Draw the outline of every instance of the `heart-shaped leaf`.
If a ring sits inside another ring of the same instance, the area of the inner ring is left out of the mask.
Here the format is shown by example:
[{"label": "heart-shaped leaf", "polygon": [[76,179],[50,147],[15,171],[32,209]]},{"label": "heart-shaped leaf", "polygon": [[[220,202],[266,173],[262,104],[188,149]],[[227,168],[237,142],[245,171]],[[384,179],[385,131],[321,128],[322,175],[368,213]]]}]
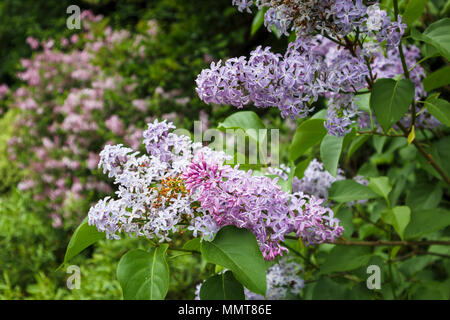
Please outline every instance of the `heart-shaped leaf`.
[{"label": "heart-shaped leaf", "polygon": [[148,252],[138,249],[130,251],[123,256],[120,261],[117,270],[117,276],[123,292],[124,299],[129,300],[160,300],[164,299],[168,291],[169,283],[169,270],[166,258],[166,252],[168,248],[168,244],[162,244],[161,246],[153,248]]},{"label": "heart-shaped leaf", "polygon": [[228,226],[221,228],[212,242],[202,241],[201,252],[204,259],[209,262],[220,265],[232,271],[237,280],[250,290],[258,294],[265,295],[266,291],[266,264],[253,233],[246,229],[241,229],[234,226]]},{"label": "heart-shaped leaf", "polygon": [[415,91],[413,83],[407,79],[402,79],[398,81],[391,79],[380,79],[374,84],[370,100],[370,104],[376,116],[377,120],[386,133],[392,126],[394,124],[402,118],[408,110],[414,98]]}]

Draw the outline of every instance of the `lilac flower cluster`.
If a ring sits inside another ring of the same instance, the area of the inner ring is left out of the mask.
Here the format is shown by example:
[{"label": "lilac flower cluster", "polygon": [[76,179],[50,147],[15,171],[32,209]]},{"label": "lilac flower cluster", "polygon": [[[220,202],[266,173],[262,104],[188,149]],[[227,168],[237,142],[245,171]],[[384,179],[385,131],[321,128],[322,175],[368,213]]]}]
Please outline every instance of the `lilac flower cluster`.
[{"label": "lilac flower cluster", "polygon": [[291,194],[285,193],[277,183],[278,178],[273,180],[265,176],[252,176],[251,171],[247,172],[216,162],[208,162],[200,155],[199,159],[195,159],[182,176],[185,182],[186,187],[200,203],[201,207],[210,213],[219,227],[233,225],[251,230],[255,235],[265,258],[270,260],[288,250],[279,243],[285,239],[285,235],[295,231],[297,236],[305,239],[307,243],[314,244],[332,241],[343,232],[338,219],[334,218],[331,210],[322,206],[323,200],[299,192]]},{"label": "lilac flower cluster", "polygon": [[[346,179],[343,169],[338,168],[336,177],[333,177],[328,171],[324,169],[324,165],[316,159],[312,159],[308,165],[304,172],[304,176],[300,179],[296,177],[293,177],[292,190],[295,194],[300,192],[306,194],[311,195],[324,201],[328,201],[328,191],[333,183],[336,181]],[[282,163],[279,168],[272,167],[267,169],[267,174],[278,176],[280,179],[287,180],[290,172],[290,168]],[[369,182],[367,179],[362,176],[356,176],[352,179],[359,183],[367,186]],[[365,203],[362,199],[359,203]]]},{"label": "lilac flower cluster", "polygon": [[96,225],[99,231],[106,232],[108,238],[119,238],[118,233],[124,232],[162,241],[169,241],[171,233],[177,232],[186,227],[195,235],[210,240],[221,226],[232,225],[248,229],[254,233],[265,258],[270,260],[288,250],[280,245],[287,233],[294,232],[307,243],[314,244],[333,241],[342,234],[343,229],[331,210],[321,205],[323,200],[301,193],[288,194],[281,189],[275,180],[262,176],[253,176],[251,171],[247,172],[223,164],[229,157],[222,152],[214,151],[207,147],[202,147],[200,143],[193,143],[187,136],[179,136],[170,131],[175,127],[170,123],[156,121],[142,134],[148,155],[142,155],[121,145],[108,146],[101,152],[99,165],[118,186],[117,201],[108,197],[98,202],[89,212],[89,225]]},{"label": "lilac flower cluster", "polygon": [[250,12],[251,5],[255,5],[260,9],[264,7],[268,8],[265,15],[265,25],[270,32],[274,26],[280,34],[289,35],[289,31],[294,31],[298,37],[305,38],[317,34],[325,34],[334,38],[339,39],[343,38],[356,30],[367,35],[375,35],[380,43],[385,41],[389,48],[397,47],[406,26],[400,22],[396,21],[392,21],[385,11],[380,9],[378,4],[376,3],[368,7],[360,0],[257,0],[253,1],[249,0],[233,0],[232,4],[238,7],[240,11],[246,10]]},{"label": "lilac flower cluster", "polygon": [[[288,34],[288,30],[295,30],[298,39],[291,43],[284,55],[272,53],[269,48],[263,49],[259,47],[252,51],[249,58],[242,57],[229,59],[225,62],[211,63],[211,67],[202,71],[197,78],[197,93],[206,104],[230,104],[238,108],[251,104],[257,107],[276,107],[280,109],[282,117],[300,118],[305,117],[313,110],[312,105],[321,95],[328,99],[327,119],[325,126],[329,134],[341,137],[349,132],[361,113],[357,108],[355,93],[365,88],[378,77],[391,77],[402,73],[402,65],[397,50],[406,26],[399,17],[394,22],[385,11],[380,9],[377,3],[367,6],[360,0],[342,0],[336,1],[320,0],[297,1],[275,0],[234,0],[233,4],[241,11],[250,9],[254,5],[260,8],[267,7],[265,22],[269,29],[275,26],[282,34]],[[423,95],[424,91],[420,81],[424,71],[419,67],[412,70],[412,79],[419,89],[415,94]],[[413,67],[417,60],[416,50],[407,51],[408,66]],[[387,57],[382,53],[386,47]]]},{"label": "lilac flower cluster", "polygon": [[259,47],[252,51],[248,60],[244,57],[228,59],[224,64],[220,61],[216,64],[212,63],[210,69],[203,70],[196,80],[197,86],[196,90],[199,96],[205,103],[224,104],[230,104],[236,107],[240,108],[251,103],[257,107],[268,107],[275,106],[280,109],[282,117],[301,118],[307,116],[312,110],[310,104],[329,91],[334,91],[347,88],[353,81],[348,74],[360,74],[351,70],[339,72],[335,69],[332,73],[324,63],[324,58],[313,50],[315,46],[299,39],[290,44],[284,56],[272,53],[268,47],[264,49]]},{"label": "lilac flower cluster", "polygon": [[281,300],[286,299],[289,293],[298,296],[304,287],[304,281],[298,274],[303,268],[297,262],[291,261],[284,257],[279,260],[279,262],[268,269],[266,275],[267,286],[266,297],[254,293],[246,288],[244,289],[246,300]]},{"label": "lilac flower cluster", "polygon": [[[244,287],[244,292],[246,300],[282,300],[286,299],[288,294],[299,295],[304,286],[304,280],[298,275],[303,269],[301,265],[293,261],[289,261],[287,258],[283,257],[274,265],[268,269],[266,274],[267,288],[265,297],[254,293]],[[195,295],[195,300],[200,300],[200,291],[204,281],[196,286]]]}]

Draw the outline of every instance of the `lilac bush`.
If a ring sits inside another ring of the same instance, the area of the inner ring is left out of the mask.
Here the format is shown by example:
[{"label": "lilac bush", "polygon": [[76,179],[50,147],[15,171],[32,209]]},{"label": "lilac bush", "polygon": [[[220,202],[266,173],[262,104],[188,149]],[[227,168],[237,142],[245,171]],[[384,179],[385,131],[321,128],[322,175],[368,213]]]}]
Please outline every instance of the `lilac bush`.
[{"label": "lilac bush", "polygon": [[[13,99],[9,107],[19,109],[21,113],[15,124],[15,135],[9,142],[10,159],[18,164],[28,174],[19,184],[20,190],[32,190],[37,201],[41,201],[52,218],[55,227],[71,224],[79,219],[88,202],[112,191],[110,183],[97,173],[98,153],[108,143],[124,143],[131,147],[138,147],[145,123],[151,119],[149,110],[153,98],[140,96],[139,92],[140,84],[135,77],[121,76],[122,69],[132,59],[136,64],[147,58],[147,52],[155,36],[156,26],[154,21],[149,22],[147,30],[134,35],[125,30],[114,30],[107,26],[100,33],[98,27],[102,17],[93,15],[90,11],[84,11],[81,16],[84,30],[68,39],[62,38],[58,44],[53,38],[42,42],[30,37],[26,41],[36,51],[31,59],[21,60],[23,69],[17,76],[25,83],[12,93]],[[110,56],[124,56],[113,64],[107,62]],[[171,95],[170,99],[175,99],[179,95]]]},{"label": "lilac bush", "polygon": [[[403,66],[397,49],[406,26],[401,21],[401,16],[395,22],[376,3],[367,7],[361,0],[325,1],[232,1],[241,10],[250,10],[253,5],[259,8],[266,7],[265,23],[269,28],[273,26],[282,34],[288,35],[288,30],[296,33],[296,40],[290,43],[284,55],[274,53],[268,48],[257,47],[248,57],[231,58],[224,62],[212,62],[210,68],[202,71],[196,80],[198,96],[207,104],[230,104],[238,108],[251,104],[257,107],[265,108],[276,106],[280,111],[282,117],[301,118],[307,117],[314,109],[313,104],[320,96],[328,99],[327,119],[325,126],[329,134],[340,137],[350,132],[353,124],[358,122],[358,116],[366,117],[358,108],[356,102],[361,91],[371,87],[377,78],[396,76],[403,73]],[[422,67],[416,65],[420,55],[417,47],[404,47],[406,66],[411,69],[411,79],[416,87],[416,97],[425,96],[422,84],[424,73]],[[417,125],[436,127],[440,123],[426,112],[421,114]]]},{"label": "lilac bush", "polygon": [[148,154],[141,155],[133,150],[120,145],[108,146],[101,152],[99,166],[118,184],[117,199],[106,197],[89,210],[89,224],[94,225],[109,238],[119,238],[119,233],[133,234],[162,242],[171,240],[171,234],[187,229],[192,230],[194,236],[200,236],[205,240],[212,239],[219,228],[229,225],[247,229],[253,232],[265,258],[271,260],[288,250],[279,242],[285,241],[285,235],[293,232],[310,244],[316,244],[333,241],[341,235],[343,230],[331,209],[322,206],[323,200],[300,192],[289,194],[282,190],[277,181],[263,176],[253,176],[251,171],[246,172],[223,164],[228,158],[223,152],[215,151],[198,143],[193,143],[188,137],[175,135],[171,130],[175,128],[172,123],[154,121],[148,125],[148,129],[143,134],[143,141]]}]

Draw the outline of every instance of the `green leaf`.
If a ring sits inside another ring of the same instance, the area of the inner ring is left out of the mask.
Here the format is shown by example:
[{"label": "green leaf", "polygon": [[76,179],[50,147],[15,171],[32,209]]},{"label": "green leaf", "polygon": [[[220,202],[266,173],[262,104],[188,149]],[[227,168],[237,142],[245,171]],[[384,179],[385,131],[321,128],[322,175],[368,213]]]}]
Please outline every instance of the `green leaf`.
[{"label": "green leaf", "polygon": [[329,199],[339,202],[347,202],[351,201],[360,200],[371,199],[379,196],[369,188],[353,180],[348,180],[339,180],[334,182],[331,186],[329,190]]},{"label": "green leaf", "polygon": [[206,241],[202,241],[201,250],[203,258],[209,262],[220,265],[232,271],[237,280],[254,293],[265,295],[266,291],[266,264],[253,233],[246,229],[240,229],[234,226],[226,226],[219,230],[214,240],[210,242]]},{"label": "green leaf", "polygon": [[252,38],[261,27],[264,23],[264,18],[265,12],[269,9],[267,8],[262,8],[262,9],[258,11],[253,20],[251,28],[251,36]]},{"label": "green leaf", "polygon": [[349,299],[350,294],[350,290],[346,286],[336,282],[326,277],[322,277],[317,282],[314,287],[312,295],[312,300],[345,300]]},{"label": "green leaf", "polygon": [[410,221],[411,217],[411,211],[409,207],[405,206],[398,206],[391,209],[384,210],[381,215],[384,222],[390,225],[392,225],[403,241],[404,238],[404,231]]},{"label": "green leaf", "polygon": [[370,138],[370,135],[360,135],[362,136],[357,136],[351,143],[347,153],[347,157],[346,160],[349,161],[349,160],[354,153]]},{"label": "green leaf", "polygon": [[431,24],[422,34],[415,29],[411,29],[411,35],[413,39],[424,42],[432,46],[438,50],[440,54],[450,61],[450,18],[445,18]]},{"label": "green leaf", "polygon": [[413,210],[411,214],[411,220],[405,230],[404,235],[406,239],[410,239],[419,238],[426,235],[442,229],[450,225],[450,211],[439,208],[433,208],[435,209],[421,210]]},{"label": "green leaf", "polygon": [[434,98],[434,99],[427,100],[425,101],[425,105],[430,113],[437,119],[445,125],[450,127],[450,104],[448,101],[441,99]]},{"label": "green leaf", "polygon": [[[406,198],[406,203],[409,207],[414,208],[414,211],[431,209],[436,208],[439,204],[442,198],[443,193],[442,188],[438,185],[434,186],[430,184],[424,183],[416,185],[411,189],[409,191]],[[428,192],[424,192],[425,189]]]},{"label": "green leaf", "polygon": [[148,252],[138,249],[130,251],[123,256],[120,261],[117,268],[117,276],[123,292],[123,296],[125,300],[160,300],[164,299],[168,291],[169,283],[169,268],[166,259],[166,252],[168,248],[168,244],[162,244],[161,246],[153,248]]},{"label": "green leaf", "polygon": [[255,112],[249,111],[241,111],[235,113],[228,117],[222,122],[218,124],[218,129],[224,130],[229,129],[242,129],[248,136],[256,141],[264,140],[260,138],[265,138],[266,132],[260,137],[259,132],[260,129],[266,129],[266,127],[259,117]]},{"label": "green leaf", "polygon": [[388,177],[372,177],[370,178],[369,179],[369,183],[368,187],[376,193],[386,199],[386,200],[389,204],[388,196],[392,189],[392,186],[390,182]]},{"label": "green leaf", "polygon": [[387,139],[387,137],[386,136],[382,136],[374,135],[372,138],[374,147],[377,153],[381,154],[383,150],[383,148]]},{"label": "green leaf", "polygon": [[283,190],[288,193],[292,193],[292,186],[294,175],[295,177],[296,168],[293,162],[294,161],[291,161],[289,174],[288,175],[288,179],[286,180],[280,178],[279,176],[275,175],[265,175],[272,179],[274,178],[278,178],[277,182],[278,186],[279,184]]},{"label": "green leaf", "polygon": [[195,238],[188,241],[184,244],[182,248],[184,249],[197,251],[200,252],[201,245],[200,240],[200,238]]},{"label": "green leaf", "polygon": [[297,179],[301,179],[304,177],[304,173],[307,168],[309,165],[312,159],[313,158],[309,157],[299,163],[298,163],[295,169],[295,177],[299,178]]},{"label": "green leaf", "polygon": [[340,137],[334,136],[327,134],[323,139],[320,146],[320,153],[322,161],[323,161],[324,167],[332,176],[336,177],[340,156],[342,151],[342,147],[344,138]]},{"label": "green leaf", "polygon": [[320,266],[320,274],[328,274],[337,272],[341,272],[353,270],[366,265],[369,261],[371,256],[370,249],[371,248],[359,246],[335,246],[331,251],[326,258],[325,262]]},{"label": "green leaf", "polygon": [[428,92],[432,91],[433,90],[447,85],[450,84],[450,65],[447,65],[430,74],[422,81],[424,86],[424,89]]},{"label": "green leaf", "polygon": [[425,3],[429,0],[409,0],[404,13],[403,13],[402,17],[405,23],[409,26],[410,26],[421,16],[424,11],[425,7]]},{"label": "green leaf", "polygon": [[216,275],[211,277],[202,284],[200,291],[200,300],[245,300],[244,288],[241,283],[236,280],[231,271],[228,271],[220,275]]},{"label": "green leaf", "polygon": [[361,94],[356,96],[355,98],[355,102],[359,109],[365,112],[370,113],[370,98],[371,94],[369,93],[365,93],[367,94]]},{"label": "green leaf", "polygon": [[404,79],[397,81],[390,79],[379,79],[373,86],[370,102],[371,107],[374,111],[377,120],[386,133],[392,126],[394,124],[402,118],[408,110],[414,98],[414,85],[410,80]]},{"label": "green leaf", "polygon": [[310,119],[303,122],[297,129],[292,142],[290,146],[290,160],[294,161],[304,154],[308,149],[317,144],[323,139],[327,132],[324,126],[324,119]]},{"label": "green leaf", "polygon": [[[447,136],[434,143],[430,146],[428,145],[424,145],[424,149],[430,154],[436,162],[443,170],[447,175],[450,175],[450,137]],[[442,176],[438,173],[436,169],[429,164],[428,160],[423,155],[419,153],[419,161],[422,167],[437,178],[442,180]]]},{"label": "green leaf", "polygon": [[66,251],[63,264],[67,263],[71,259],[77,255],[85,249],[93,244],[98,241],[106,238],[105,233],[99,232],[95,226],[89,226],[88,221],[87,216],[74,232],[68,245]]},{"label": "green leaf", "polygon": [[343,237],[348,238],[352,236],[354,230],[353,219],[352,211],[349,207],[344,207],[335,213],[336,217],[340,220],[340,224],[344,227]]}]

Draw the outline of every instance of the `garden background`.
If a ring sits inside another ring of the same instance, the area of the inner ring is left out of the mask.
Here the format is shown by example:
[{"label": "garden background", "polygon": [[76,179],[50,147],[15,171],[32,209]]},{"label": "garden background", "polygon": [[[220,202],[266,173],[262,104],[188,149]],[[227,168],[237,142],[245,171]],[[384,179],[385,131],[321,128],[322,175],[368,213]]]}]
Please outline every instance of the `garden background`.
[{"label": "garden background", "polygon": [[[81,266],[81,289],[69,290],[66,285],[67,273],[59,267],[63,261],[67,245],[75,229],[86,216],[90,206],[113,190],[111,180],[106,179],[97,167],[98,153],[107,142],[123,143],[138,149],[144,124],[158,118],[173,121],[177,126],[193,131],[194,120],[202,120],[206,128],[214,128],[237,110],[229,106],[206,105],[195,93],[197,75],[214,61],[247,55],[259,45],[270,46],[274,52],[284,52],[290,39],[268,32],[254,14],[241,13],[227,0],[130,0],[120,1],[106,0],[63,1],[0,0],[0,299],[122,299],[122,292],[115,272],[120,258],[130,248],[145,248],[147,242],[140,239],[102,240],[72,260],[71,264]],[[300,295],[288,298],[315,299],[448,299],[450,291],[450,246],[404,247],[358,247],[324,244],[312,249],[294,241],[290,245],[302,258],[306,283]],[[405,231],[413,240],[450,240],[450,189],[423,160],[419,163],[416,150],[405,139],[391,140],[376,135],[356,144],[348,142],[338,165],[346,176],[388,177],[392,186],[385,198],[409,206],[414,214],[427,211],[429,218]],[[338,210],[344,227],[344,238],[363,241],[404,240],[392,237],[391,226],[380,218],[386,204],[380,199]],[[210,272],[196,255],[184,255],[172,258],[169,299],[194,299],[197,284],[207,278]],[[268,128],[280,128],[280,153],[285,161],[297,127],[303,120],[282,119],[277,108],[263,109],[247,107],[259,115]],[[425,140],[436,152],[445,171],[450,172],[450,146],[448,126],[417,132],[417,139]],[[420,31],[450,13],[449,0],[426,1],[423,13],[410,23]],[[377,292],[366,289],[366,265],[383,264],[383,288]],[[83,11],[83,29],[68,30],[66,8],[77,4]],[[439,71],[448,78],[448,61],[443,57],[434,57],[423,64],[427,74]],[[450,90],[448,82],[434,89],[443,100],[448,100]],[[312,147],[305,159],[320,158],[319,145]],[[188,235],[175,238],[173,242],[183,244]],[[317,276],[316,267],[325,263],[325,269]],[[324,101],[318,99],[317,110],[324,109]],[[383,7],[392,8],[392,1],[382,1]],[[403,11],[409,1],[400,1],[400,7]],[[353,266],[345,265],[344,261],[354,261]]]}]

